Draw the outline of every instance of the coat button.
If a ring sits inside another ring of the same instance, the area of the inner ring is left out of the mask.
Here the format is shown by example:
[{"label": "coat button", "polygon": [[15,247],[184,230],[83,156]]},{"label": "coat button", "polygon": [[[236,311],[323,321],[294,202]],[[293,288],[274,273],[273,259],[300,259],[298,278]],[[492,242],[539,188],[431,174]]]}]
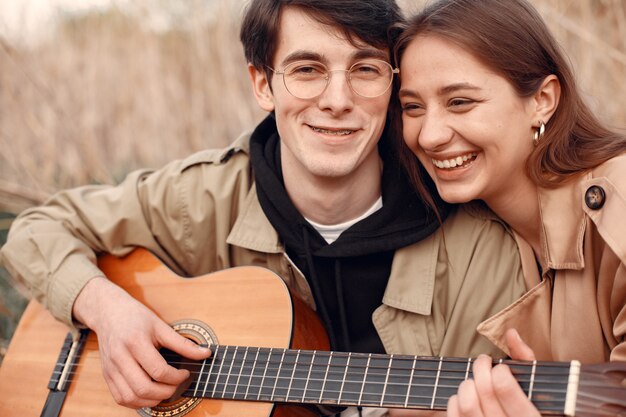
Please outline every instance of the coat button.
[{"label": "coat button", "polygon": [[597,210],[601,208],[604,204],[606,199],[606,195],[604,190],[599,186],[594,185],[588,188],[585,194],[585,202],[588,207],[593,210]]}]

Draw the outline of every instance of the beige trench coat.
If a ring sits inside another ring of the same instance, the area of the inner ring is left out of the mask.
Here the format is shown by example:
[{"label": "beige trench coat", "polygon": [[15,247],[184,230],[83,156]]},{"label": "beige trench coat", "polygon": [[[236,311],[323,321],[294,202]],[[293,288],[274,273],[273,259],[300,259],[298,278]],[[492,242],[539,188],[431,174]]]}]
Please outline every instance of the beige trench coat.
[{"label": "beige trench coat", "polygon": [[553,190],[541,189],[539,193],[542,222],[542,240],[541,279],[533,252],[528,244],[517,235],[528,292],[515,303],[480,326],[480,332],[504,350],[503,332],[510,327],[516,327],[541,360],[579,360],[584,363],[595,363],[609,361],[626,361],[626,154],[607,162],[572,182]]},{"label": "beige trench coat", "polygon": [[[177,273],[192,276],[241,265],[257,265],[271,269],[284,279],[292,291],[314,308],[314,301],[307,281],[286,255],[278,236],[261,209],[251,173],[248,154],[248,136],[243,136],[226,149],[200,152],[182,161],[176,161],[155,172],[139,171],[131,174],[118,187],[88,186],[59,193],[43,206],[26,210],[14,221],[7,244],[1,249],[2,261],[14,277],[26,283],[34,295],[59,319],[72,327],[72,305],[79,292],[90,279],[101,274],[95,263],[95,252],[107,252],[120,256],[129,252],[136,246],[142,246],[153,252]],[[461,208],[447,218],[443,227],[445,242],[440,231],[422,241],[397,251],[393,261],[390,279],[380,306],[373,315],[374,323],[388,352],[426,355],[473,356],[486,351],[499,358],[504,354],[476,331],[478,324],[516,300],[525,290],[520,260],[514,239],[502,224],[485,210]]]}]

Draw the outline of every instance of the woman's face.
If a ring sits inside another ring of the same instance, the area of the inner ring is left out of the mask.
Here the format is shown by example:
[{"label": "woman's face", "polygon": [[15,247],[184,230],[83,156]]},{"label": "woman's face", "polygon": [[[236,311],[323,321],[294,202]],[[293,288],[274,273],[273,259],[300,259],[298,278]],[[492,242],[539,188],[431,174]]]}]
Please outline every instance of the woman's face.
[{"label": "woman's face", "polygon": [[522,98],[517,95],[512,85],[503,77],[495,73],[463,48],[441,36],[433,35],[420,35],[411,42],[406,49],[401,62],[401,87],[399,95],[402,107],[403,134],[405,142],[416,155],[432,177],[442,198],[449,202],[458,203],[478,199],[485,200],[489,205],[497,199],[508,198],[529,181],[525,173],[525,161],[532,150],[533,126],[537,124],[533,98]]}]

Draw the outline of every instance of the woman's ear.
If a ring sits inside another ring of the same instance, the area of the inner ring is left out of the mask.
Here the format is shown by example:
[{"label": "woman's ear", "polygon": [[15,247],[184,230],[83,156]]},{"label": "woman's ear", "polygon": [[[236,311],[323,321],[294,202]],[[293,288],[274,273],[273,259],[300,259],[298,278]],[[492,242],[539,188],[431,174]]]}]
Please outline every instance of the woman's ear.
[{"label": "woman's ear", "polygon": [[259,70],[251,64],[248,64],[248,71],[252,85],[254,94],[258,104],[264,110],[270,112],[274,111],[274,104],[273,95],[270,84],[268,80],[265,72]]},{"label": "woman's ear", "polygon": [[559,79],[556,75],[551,74],[544,79],[538,91],[534,94],[535,120],[543,121],[543,123],[548,123],[548,122],[558,107],[561,93],[561,87]]}]

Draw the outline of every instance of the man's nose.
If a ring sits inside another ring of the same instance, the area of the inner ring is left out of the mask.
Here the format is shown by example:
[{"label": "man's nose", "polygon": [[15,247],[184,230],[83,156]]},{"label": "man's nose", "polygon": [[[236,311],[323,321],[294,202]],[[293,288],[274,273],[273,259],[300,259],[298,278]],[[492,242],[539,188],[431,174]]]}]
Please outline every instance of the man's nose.
[{"label": "man's nose", "polygon": [[327,109],[333,112],[343,112],[352,108],[354,104],[354,98],[355,94],[351,89],[348,78],[349,76],[348,70],[337,69],[328,71],[328,77],[329,77],[326,88],[319,98],[318,103],[319,107],[323,109]]}]

